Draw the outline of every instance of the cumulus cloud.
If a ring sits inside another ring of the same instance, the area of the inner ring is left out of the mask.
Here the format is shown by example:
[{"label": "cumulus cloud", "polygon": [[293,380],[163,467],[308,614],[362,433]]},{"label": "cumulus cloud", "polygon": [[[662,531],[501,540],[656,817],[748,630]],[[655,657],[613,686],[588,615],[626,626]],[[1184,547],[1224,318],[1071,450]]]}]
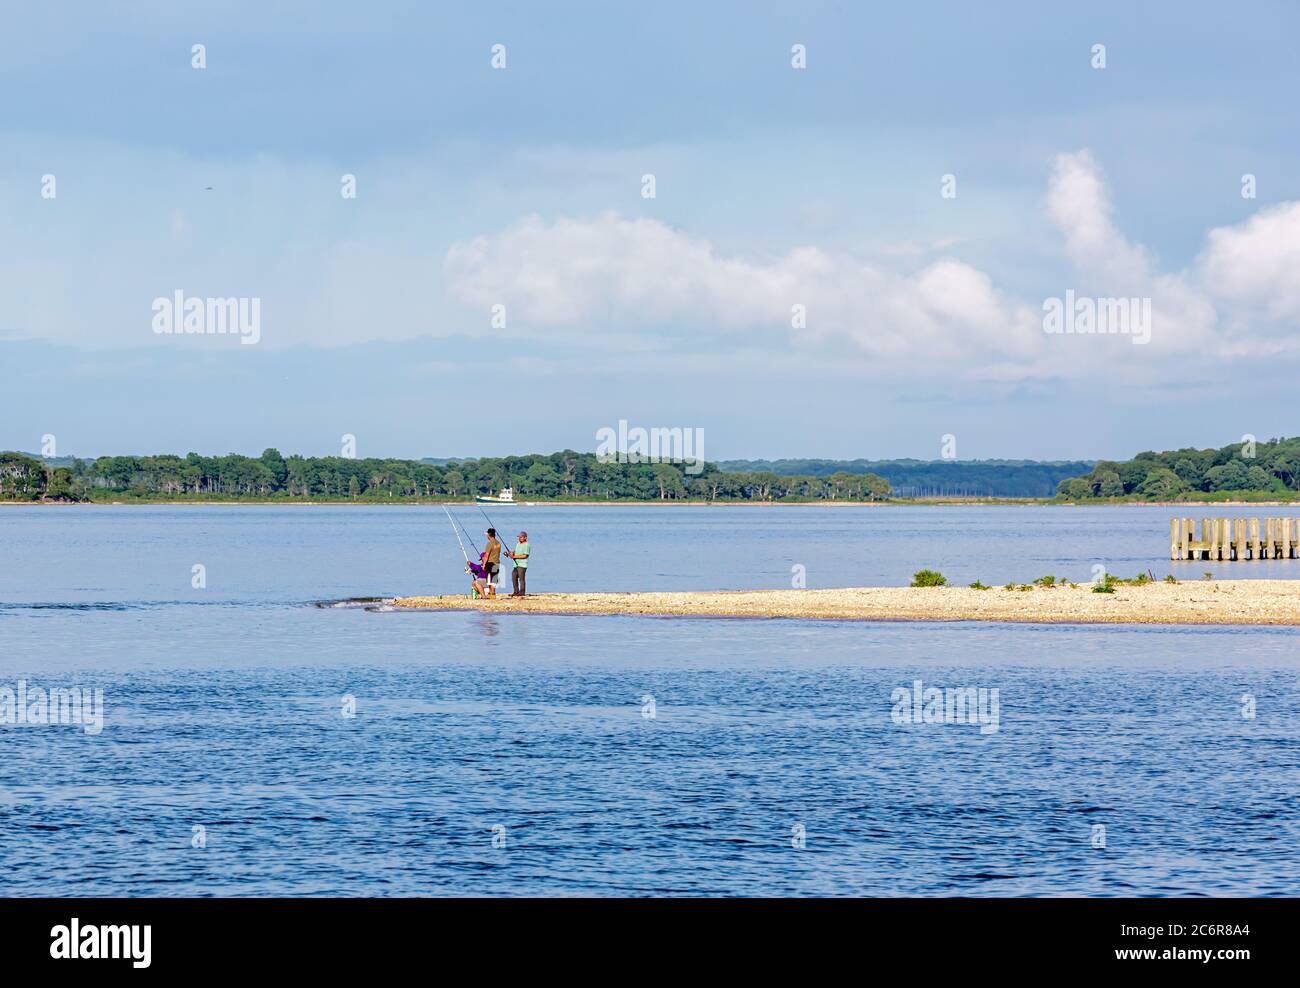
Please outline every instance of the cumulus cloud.
[{"label": "cumulus cloud", "polygon": [[1214,229],[1208,234],[1206,247],[1198,261],[1201,276],[1218,296],[1242,305],[1268,319],[1294,322],[1300,319],[1300,202],[1287,202],[1261,211],[1239,225]]},{"label": "cumulus cloud", "polygon": [[1152,299],[1152,340],[1159,354],[1199,348],[1214,341],[1218,314],[1208,292],[1182,272],[1160,273],[1148,249],[1127,239],[1114,219],[1114,208],[1102,171],[1088,150],[1057,155],[1048,186],[1047,213],[1061,234],[1066,255],[1074,263],[1076,283],[1068,286],[1082,293],[1102,298],[1127,297]]},{"label": "cumulus cloud", "polygon": [[[759,345],[787,360],[797,355],[837,368],[852,366],[852,349],[873,369],[901,369],[944,382],[957,374],[989,380],[1109,373],[1118,346],[1129,364],[1172,352],[1213,361],[1300,350],[1300,203],[1285,203],[1209,233],[1199,258],[1184,271],[1161,270],[1157,255],[1124,233],[1100,166],[1086,150],[1060,155],[1051,164],[1041,218],[1058,232],[1065,262],[1043,293],[1152,297],[1152,346],[1103,345],[1042,334],[1042,297],[1012,290],[963,255],[979,238],[950,242],[933,230],[924,242],[881,251],[866,230],[856,249],[806,245],[768,253],[722,248],[699,233],[615,212],[510,220],[531,196],[502,203],[488,234],[475,236],[485,211],[473,201],[453,216],[420,202],[429,171],[421,156],[375,166],[386,179],[365,186],[364,211],[337,197],[339,169],[328,164],[257,160],[218,162],[174,155],[150,166],[151,183],[143,186],[120,179],[143,168],[135,151],[75,141],[52,149],[28,138],[0,166],[0,184],[21,185],[53,159],[82,180],[61,185],[58,201],[18,196],[5,215],[0,245],[0,336],[73,342],[97,347],[163,345],[150,330],[151,300],[182,287],[188,294],[261,297],[265,322],[262,347],[319,346],[452,335],[487,325],[492,304],[507,304],[510,334],[543,335],[547,343],[620,354],[681,354],[683,337],[695,342],[696,359]],[[806,307],[806,327],[791,325],[795,305]]]},{"label": "cumulus cloud", "polygon": [[1113,206],[1101,171],[1088,150],[1057,155],[1049,182],[1047,200],[1048,215],[1062,235],[1067,256],[1080,268],[1101,279],[1107,279],[1119,285],[1140,284],[1149,280],[1150,259],[1145,249],[1128,241],[1119,229],[1113,218]]},{"label": "cumulus cloud", "polygon": [[[769,259],[720,253],[709,241],[654,220],[605,212],[592,217],[524,218],[500,232],[454,243],[446,256],[443,278],[454,297],[472,308],[506,304],[515,327],[600,333],[633,331],[743,333],[767,328],[792,333],[797,340],[840,338],[850,341],[869,358],[892,363],[958,362],[967,374],[993,380],[1118,370],[1114,348],[1061,337],[1043,338],[1041,299],[1018,300],[999,287],[987,273],[959,259],[942,258],[913,270],[897,270],[844,253],[806,245]],[[1151,298],[1152,347],[1125,349],[1122,364],[1135,366],[1146,357],[1198,354],[1213,359],[1289,350],[1300,307],[1300,204],[1290,203],[1264,211],[1238,225],[1210,231],[1202,256],[1186,270],[1162,271],[1154,254],[1121,230],[1104,173],[1088,150],[1057,155],[1048,178],[1045,213],[1058,232],[1070,270],[1062,272],[1059,290],[1099,298]],[[790,326],[794,305],[806,306],[807,328]]]},{"label": "cumulus cloud", "polygon": [[[844,336],[873,356],[943,359],[1024,357],[1041,346],[1041,322],[1031,307],[1005,299],[985,273],[958,260],[943,259],[910,274],[888,271],[845,254],[804,246],[775,259],[757,260],[720,254],[710,243],[652,219],[633,219],[608,211],[591,218],[561,218],[551,222],[528,216],[504,232],[454,244],[447,256],[445,274],[450,289],[466,304],[484,307],[501,303],[532,327],[620,327],[632,323],[737,331],[768,327],[820,337]],[[804,306],[807,328],[791,327],[795,306]]]}]

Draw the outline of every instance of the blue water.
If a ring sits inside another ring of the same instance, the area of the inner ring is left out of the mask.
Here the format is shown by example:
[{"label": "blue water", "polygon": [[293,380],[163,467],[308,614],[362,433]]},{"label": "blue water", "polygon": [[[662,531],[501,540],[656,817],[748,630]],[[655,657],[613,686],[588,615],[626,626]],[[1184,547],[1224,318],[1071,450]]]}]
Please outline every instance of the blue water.
[{"label": "blue water", "polygon": [[[1294,895],[1300,888],[1300,656],[1295,629],[1103,627],[727,620],[422,613],[314,605],[350,597],[463,590],[459,551],[439,508],[120,507],[0,509],[0,684],[102,688],[107,712],[99,735],[75,726],[0,726],[0,895],[734,895]],[[921,565],[992,584],[1051,573],[1085,581],[1098,560],[1117,572],[1300,576],[1295,562],[1169,564],[1167,511],[1147,508],[518,508],[491,511],[503,529],[527,528],[535,545],[530,590],[789,586],[792,565],[806,566],[809,586],[903,583]],[[920,678],[928,686],[998,688],[1000,721],[992,734],[968,724],[896,724],[891,717],[892,692]],[[207,588],[191,587],[192,565],[206,566]],[[1255,698],[1254,718],[1243,717],[1243,694]],[[344,695],[355,697],[355,717],[342,716]]]}]

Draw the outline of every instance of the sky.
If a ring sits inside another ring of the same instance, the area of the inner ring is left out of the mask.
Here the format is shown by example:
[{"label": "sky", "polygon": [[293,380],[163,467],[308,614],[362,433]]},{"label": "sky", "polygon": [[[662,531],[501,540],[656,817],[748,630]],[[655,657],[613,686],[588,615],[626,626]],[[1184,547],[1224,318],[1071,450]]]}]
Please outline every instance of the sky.
[{"label": "sky", "polygon": [[[348,435],[361,456],[462,456],[594,449],[602,427],[700,428],[707,458],[938,458],[945,443],[959,458],[1122,459],[1141,451],[1298,434],[1293,396],[1300,367],[1300,71],[1292,49],[1300,21],[1295,3],[875,3],[825,2],[380,4],[212,2],[71,3],[12,6],[0,42],[0,449],[38,450],[53,435],[59,456],[164,452],[337,454]],[[257,333],[158,333],[159,304],[185,298],[257,300]],[[1132,319],[1148,307],[1147,333],[1046,333],[1050,300],[1133,299]]]}]

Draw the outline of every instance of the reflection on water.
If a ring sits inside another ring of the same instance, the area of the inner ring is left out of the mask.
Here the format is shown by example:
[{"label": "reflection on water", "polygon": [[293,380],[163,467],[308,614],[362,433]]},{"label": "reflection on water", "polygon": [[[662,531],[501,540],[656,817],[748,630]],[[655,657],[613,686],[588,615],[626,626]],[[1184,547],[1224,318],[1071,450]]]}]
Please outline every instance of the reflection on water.
[{"label": "reflection on water", "polygon": [[496,638],[500,633],[500,626],[498,620],[493,616],[486,614],[476,613],[474,616],[474,624],[481,632],[484,638]]}]

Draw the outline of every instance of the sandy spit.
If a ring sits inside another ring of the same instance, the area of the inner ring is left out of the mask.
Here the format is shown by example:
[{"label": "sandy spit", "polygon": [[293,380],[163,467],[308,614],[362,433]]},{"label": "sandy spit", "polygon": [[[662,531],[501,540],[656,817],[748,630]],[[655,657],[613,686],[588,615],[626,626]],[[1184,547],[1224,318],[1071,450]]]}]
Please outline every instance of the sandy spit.
[{"label": "sandy spit", "polygon": [[404,608],[585,615],[637,615],[861,620],[982,621],[1042,623],[1203,624],[1244,625],[1300,625],[1300,580],[1242,580],[1238,581],[1204,581],[1117,587],[1114,594],[1093,593],[1089,584],[1026,590],[904,587],[783,590],[620,593],[601,592],[540,594],[517,600],[504,596],[493,600],[475,601],[465,596],[406,597],[393,602]]}]

